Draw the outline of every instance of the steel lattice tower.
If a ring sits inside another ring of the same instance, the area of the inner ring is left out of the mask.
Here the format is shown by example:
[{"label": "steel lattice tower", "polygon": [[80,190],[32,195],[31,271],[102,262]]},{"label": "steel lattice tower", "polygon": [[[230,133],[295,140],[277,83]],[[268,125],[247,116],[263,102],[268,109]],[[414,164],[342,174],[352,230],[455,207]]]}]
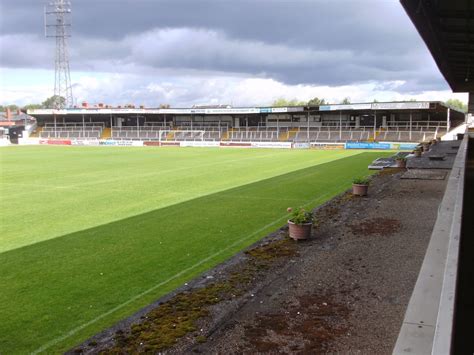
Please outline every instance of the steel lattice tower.
[{"label": "steel lattice tower", "polygon": [[56,39],[55,59],[55,75],[54,94],[55,99],[54,108],[59,109],[73,106],[74,102],[71,83],[67,39],[70,35],[71,23],[71,2],[68,0],[54,0],[45,7],[45,37],[52,37]]}]

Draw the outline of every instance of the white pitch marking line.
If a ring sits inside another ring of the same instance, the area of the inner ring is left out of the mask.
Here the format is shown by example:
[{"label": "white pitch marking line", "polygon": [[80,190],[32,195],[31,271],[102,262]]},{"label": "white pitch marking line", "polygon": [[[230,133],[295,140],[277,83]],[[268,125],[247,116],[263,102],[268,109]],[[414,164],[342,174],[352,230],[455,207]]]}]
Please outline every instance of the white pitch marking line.
[{"label": "white pitch marking line", "polygon": [[[209,256],[197,263],[183,270],[171,277],[133,297],[127,301],[115,307],[93,319],[73,329],[67,333],[45,344],[31,353],[32,355],[38,354],[44,351],[75,334],[81,330],[109,315],[131,303],[149,293],[173,280],[182,275],[194,269],[242,242],[249,239],[257,234],[287,218],[288,214],[285,215],[268,224],[254,232],[238,240],[221,250]],[[329,192],[319,197],[308,202],[304,206],[309,205],[328,195]]]}]

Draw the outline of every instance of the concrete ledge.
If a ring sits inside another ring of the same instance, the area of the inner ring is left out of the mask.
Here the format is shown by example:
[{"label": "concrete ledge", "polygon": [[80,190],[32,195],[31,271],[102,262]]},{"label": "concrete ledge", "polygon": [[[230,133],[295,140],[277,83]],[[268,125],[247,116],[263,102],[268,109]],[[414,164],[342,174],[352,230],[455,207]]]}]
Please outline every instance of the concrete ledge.
[{"label": "concrete ledge", "polygon": [[438,216],[416,284],[412,294],[398,338],[393,353],[397,354],[449,354],[451,347],[455,293],[460,234],[461,230],[462,200],[464,188],[464,176],[467,152],[468,138],[465,137],[457,153],[442,202],[439,207]]}]

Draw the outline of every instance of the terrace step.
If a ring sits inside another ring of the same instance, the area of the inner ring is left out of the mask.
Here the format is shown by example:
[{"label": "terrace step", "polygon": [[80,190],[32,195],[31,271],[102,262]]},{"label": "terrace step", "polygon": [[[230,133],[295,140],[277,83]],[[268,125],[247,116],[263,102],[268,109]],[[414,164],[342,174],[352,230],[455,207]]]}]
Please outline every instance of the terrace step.
[{"label": "terrace step", "polygon": [[39,127],[39,125],[34,132],[30,135],[30,138],[39,138],[40,134],[43,129],[43,127]]},{"label": "terrace step", "polygon": [[175,138],[175,132],[171,131],[172,132],[167,133],[166,138],[166,140],[174,140]]},{"label": "terrace step", "polygon": [[229,129],[222,135],[221,139],[224,141],[229,140],[230,135],[234,130],[231,128]]},{"label": "terrace step", "polygon": [[295,139],[297,133],[299,132],[299,128],[294,128],[288,131],[288,136],[287,140],[294,140],[294,137]]},{"label": "terrace step", "polygon": [[100,139],[106,139],[111,138],[111,128],[104,128],[102,131],[102,133]]},{"label": "terrace step", "polygon": [[288,141],[290,138],[290,133],[294,132],[293,133],[293,138],[296,135],[297,129],[290,129],[292,130],[284,131],[280,132],[278,139],[280,141]]}]

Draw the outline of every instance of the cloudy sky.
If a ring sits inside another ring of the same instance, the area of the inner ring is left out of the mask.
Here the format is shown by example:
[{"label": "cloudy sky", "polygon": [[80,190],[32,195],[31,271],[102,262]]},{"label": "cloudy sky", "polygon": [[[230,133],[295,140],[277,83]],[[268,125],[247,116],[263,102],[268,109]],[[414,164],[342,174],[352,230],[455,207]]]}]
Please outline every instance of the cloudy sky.
[{"label": "cloudy sky", "polygon": [[[132,103],[155,107],[162,103],[168,103],[175,107],[184,107],[196,104],[231,104],[235,106],[267,105],[278,98],[307,100],[318,95],[335,104],[347,96],[354,102],[414,99],[445,100],[452,97],[468,100],[465,94],[452,94],[421,39],[397,0],[73,0],[72,36],[69,40],[71,74],[75,99],[79,102],[118,104]],[[0,104],[23,104],[40,102],[53,94],[54,74],[54,39],[44,37],[43,8],[48,0],[0,0]]]}]

